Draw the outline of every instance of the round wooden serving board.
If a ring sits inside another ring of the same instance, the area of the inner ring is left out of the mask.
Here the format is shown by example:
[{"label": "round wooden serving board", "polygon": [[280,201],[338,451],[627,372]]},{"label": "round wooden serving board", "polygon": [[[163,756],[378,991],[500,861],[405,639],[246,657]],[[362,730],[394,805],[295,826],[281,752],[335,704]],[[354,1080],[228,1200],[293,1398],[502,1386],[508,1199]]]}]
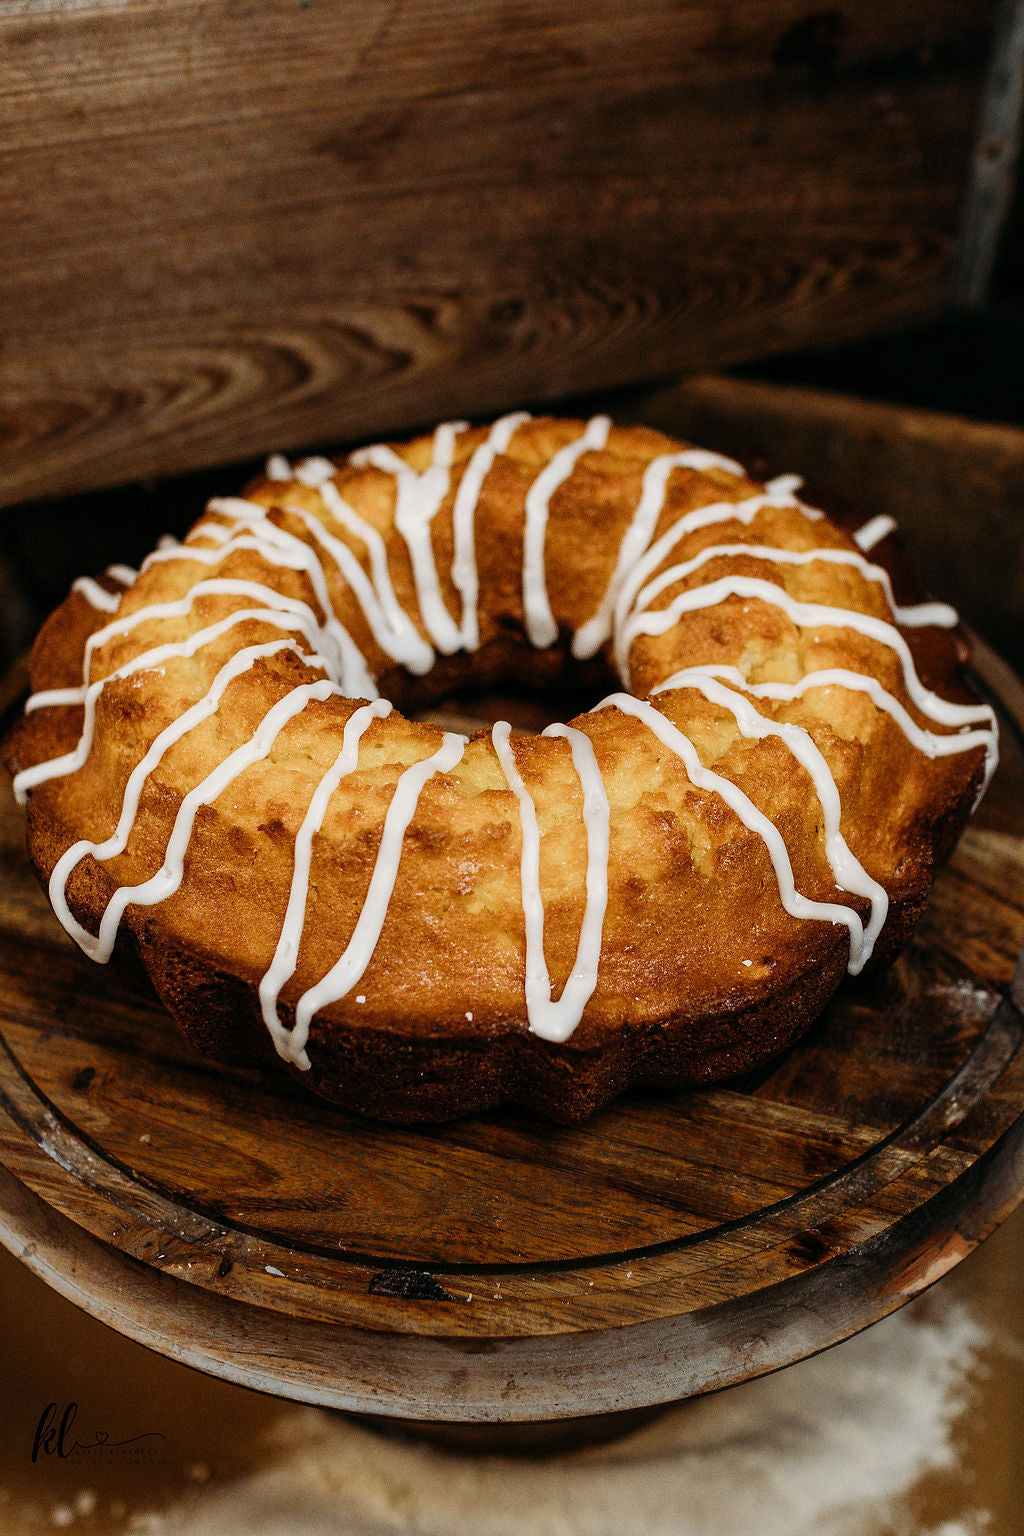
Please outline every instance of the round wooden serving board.
[{"label": "round wooden serving board", "polygon": [[222,1069],[191,1053],[163,1011],[84,958],[59,928],[23,854],[21,818],[6,795],[0,825],[0,1239],[52,1285],[119,1330],[176,1358],[253,1387],[334,1407],[437,1421],[537,1421],[644,1407],[740,1381],[830,1345],[896,1308],[965,1256],[1024,1195],[1024,986],[1005,999],[1024,931],[1024,689],[996,657],[979,645],[978,672],[1003,709],[1003,761],[985,803],[938,882],[916,942],[885,975],[846,984],[815,1029],[781,1060],[752,1079],[701,1092],[631,1093],[579,1128],[557,1128],[505,1111],[438,1127],[403,1129],[358,1120],[311,1099],[284,1074]]}]

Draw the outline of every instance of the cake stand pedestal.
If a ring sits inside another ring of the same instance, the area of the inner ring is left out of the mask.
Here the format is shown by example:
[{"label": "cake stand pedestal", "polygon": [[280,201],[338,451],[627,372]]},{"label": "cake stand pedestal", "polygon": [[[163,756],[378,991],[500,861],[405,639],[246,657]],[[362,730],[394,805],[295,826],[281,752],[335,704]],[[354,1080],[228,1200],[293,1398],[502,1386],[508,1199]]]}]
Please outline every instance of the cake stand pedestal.
[{"label": "cake stand pedestal", "polygon": [[832,1345],[902,1305],[966,1256],[1024,1197],[1024,977],[1011,981],[1024,933],[1024,688],[980,641],[976,671],[1003,714],[1003,760],[984,805],[939,878],[916,941],[884,975],[845,984],[817,1026],[783,1058],[750,1078],[706,1091],[630,1093],[581,1127],[553,1128],[506,1110],[439,1127],[401,1128],[360,1121],[310,1099],[287,1075],[219,1067],[193,1054],[161,1009],[79,954],[55,921],[22,852],[22,821],[5,790],[0,839],[0,1240],[52,1287],[115,1329],[171,1357],[252,1388],[339,1409],[437,1423],[519,1424],[643,1409],[748,1379]]}]

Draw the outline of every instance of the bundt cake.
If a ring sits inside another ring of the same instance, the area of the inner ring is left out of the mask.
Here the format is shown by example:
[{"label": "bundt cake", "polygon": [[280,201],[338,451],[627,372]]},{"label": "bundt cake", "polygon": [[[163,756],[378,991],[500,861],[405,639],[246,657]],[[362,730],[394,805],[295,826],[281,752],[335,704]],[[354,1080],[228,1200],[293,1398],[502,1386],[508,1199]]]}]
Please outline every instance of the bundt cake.
[{"label": "bundt cake", "polygon": [[[400,1121],[443,1119],[512,1099],[560,1122],[583,1118],[630,1084],[698,1084],[738,1074],[777,1054],[817,1017],[844,972],[894,954],[912,932],[938,860],[950,847],[996,763],[995,719],[961,679],[967,649],[946,604],[911,602],[873,552],[890,525],[876,518],[853,538],[800,497],[796,476],[756,484],[738,463],[644,428],[512,414],[485,428],[450,422],[406,444],[364,447],[341,462],[273,458],[242,498],[215,498],[182,544],[166,538],[140,567],[79,580],[40,634],[31,661],[32,697],[6,748],[17,797],[28,804],[29,847],[61,923],[90,957],[140,957],[158,994],[198,1049],[223,1060],[283,1059],[314,1091],[353,1110]],[[467,737],[409,717],[451,692],[512,681],[542,688],[572,677],[594,708],[537,736],[513,735],[506,721]]]}]

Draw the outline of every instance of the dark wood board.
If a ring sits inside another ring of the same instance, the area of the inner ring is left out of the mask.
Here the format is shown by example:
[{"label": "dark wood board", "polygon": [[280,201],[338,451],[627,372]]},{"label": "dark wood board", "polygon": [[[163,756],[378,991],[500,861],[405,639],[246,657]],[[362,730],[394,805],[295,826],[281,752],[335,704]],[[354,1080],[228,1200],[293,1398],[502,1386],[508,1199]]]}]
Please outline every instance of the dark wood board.
[{"label": "dark wood board", "polygon": [[126,1333],[193,1364],[272,1391],[347,1408],[434,1420],[537,1420],[641,1407],[754,1376],[833,1343],[899,1306],[967,1254],[1024,1195],[1024,997],[999,1003],[1024,938],[1024,760],[1015,731],[1024,724],[1024,689],[984,647],[979,664],[1007,710],[1002,763],[987,800],[939,880],[916,942],[886,974],[846,985],[806,1040],[755,1078],[698,1093],[632,1093],[580,1128],[554,1128],[507,1111],[417,1130],[366,1123],[311,1100],[285,1076],[219,1068],[191,1054],[162,1011],[83,958],[57,926],[21,852],[20,816],[4,802],[0,899],[0,1238],[58,1288]]},{"label": "dark wood board", "polygon": [[399,431],[454,413],[481,417],[505,407],[874,333],[938,312],[948,292],[995,6],[946,0],[853,0],[813,10],[799,0],[666,0],[636,8],[604,0],[583,9],[566,0],[137,0],[10,0],[0,8],[0,504],[124,482],[298,446]]}]

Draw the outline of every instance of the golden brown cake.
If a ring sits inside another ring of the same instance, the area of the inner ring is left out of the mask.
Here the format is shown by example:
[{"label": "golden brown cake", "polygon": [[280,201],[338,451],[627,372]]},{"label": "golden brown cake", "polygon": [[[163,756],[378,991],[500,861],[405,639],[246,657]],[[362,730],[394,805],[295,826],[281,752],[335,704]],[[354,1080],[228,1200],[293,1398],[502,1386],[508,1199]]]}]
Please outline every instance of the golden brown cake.
[{"label": "golden brown cake", "polygon": [[[440,1119],[513,1099],[558,1121],[583,1118],[631,1083],[704,1083],[745,1071],[783,1049],[817,1016],[845,971],[893,954],[910,935],[933,876],[995,765],[995,720],[961,682],[965,649],[946,605],[900,602],[873,550],[889,529],[877,518],[851,538],[799,497],[796,477],[755,484],[738,464],[646,429],[514,414],[484,428],[450,423],[405,445],[366,447],[342,462],[272,460],[242,498],[215,499],[183,544],[165,540],[140,568],[80,581],[44,628],[32,654],[32,699],[7,748],[18,797],[28,804],[29,846],[63,926],[97,961],[136,951],[162,999],[197,1048],[219,1059],[282,1059],[312,1090],[357,1111],[396,1120]],[[593,690],[594,709],[537,736],[512,736],[506,723],[467,738],[406,716],[454,690],[512,679],[540,687],[571,674]]]}]

